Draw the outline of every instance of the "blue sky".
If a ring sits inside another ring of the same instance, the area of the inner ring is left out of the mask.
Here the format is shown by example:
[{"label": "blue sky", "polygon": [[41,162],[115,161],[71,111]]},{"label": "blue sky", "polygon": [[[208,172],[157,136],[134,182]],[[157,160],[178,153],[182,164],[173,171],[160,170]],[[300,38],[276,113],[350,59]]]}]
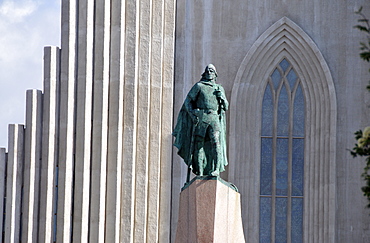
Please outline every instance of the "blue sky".
[{"label": "blue sky", "polygon": [[60,46],[60,18],[61,0],[0,0],[0,104],[0,147],[7,147],[7,129],[8,125],[13,123],[24,124],[25,110],[25,95],[27,89],[38,89],[42,90],[43,82],[43,50],[44,46]]}]

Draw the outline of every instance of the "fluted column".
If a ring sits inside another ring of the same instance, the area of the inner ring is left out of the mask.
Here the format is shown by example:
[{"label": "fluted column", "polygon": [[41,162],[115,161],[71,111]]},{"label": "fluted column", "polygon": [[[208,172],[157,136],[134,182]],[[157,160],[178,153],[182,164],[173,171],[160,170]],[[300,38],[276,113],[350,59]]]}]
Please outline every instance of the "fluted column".
[{"label": "fluted column", "polygon": [[56,196],[58,192],[56,187],[57,171],[58,140],[59,102],[59,89],[60,81],[59,77],[60,67],[60,49],[57,47],[44,47],[44,79],[43,112],[42,154],[40,188],[40,206],[39,229],[39,242],[53,242],[54,233],[54,224],[56,224],[56,219],[54,215],[56,212]]},{"label": "fluted column", "polygon": [[70,242],[72,222],[73,179],[74,155],[74,146],[75,142],[74,138],[75,128],[75,78],[76,72],[75,68],[76,62],[76,50],[77,4],[77,0],[62,0],[62,20],[61,49],[60,98],[60,106],[59,110],[60,114],[59,127],[59,144],[58,167],[59,171],[58,182],[57,223],[57,242]]},{"label": "fluted column", "polygon": [[139,16],[139,2],[134,0],[127,0],[125,8],[125,29],[120,30],[125,32],[124,65],[124,89],[123,120],[123,145],[122,150],[123,154],[122,161],[122,195],[120,204],[121,210],[120,235],[120,242],[133,242],[134,236],[135,194],[136,190],[135,189],[135,168],[137,163],[136,159],[137,127],[137,108],[138,110],[137,101],[138,97],[137,96],[138,73],[139,69],[138,65],[139,55],[139,50],[138,41],[140,36],[138,32],[140,27]]},{"label": "fluted column", "polygon": [[94,21],[94,1],[88,0],[79,0],[78,5],[78,46],[77,77],[76,110],[75,167],[74,175],[73,228],[73,236],[72,238],[74,242],[88,242],[89,236],[89,228],[85,226],[89,225],[90,186],[91,160],[91,144],[92,136],[91,132],[92,126],[92,111],[93,105],[92,101],[93,95],[93,67]]},{"label": "fluted column", "polygon": [[[4,192],[5,194],[6,183],[5,179],[6,173],[6,168],[7,158],[6,149],[4,148],[0,148],[0,198],[3,199],[5,196]],[[4,201],[5,200],[0,200],[0,228],[2,232],[3,227],[4,217],[5,217],[4,210],[5,208]]]},{"label": "fluted column", "polygon": [[124,36],[125,34],[123,30],[125,25],[125,1],[116,0],[112,0],[111,5],[111,18],[110,49],[110,54],[109,59],[110,63],[109,78],[109,97],[108,128],[107,169],[107,180],[106,184],[107,188],[106,197],[106,205],[105,242],[119,242],[120,233],[121,195],[121,186],[123,135],[123,115],[124,93],[123,89],[124,85],[124,45],[125,41]]},{"label": "fluted column", "polygon": [[161,120],[160,141],[161,145],[160,152],[160,165],[159,199],[160,209],[159,207],[158,235],[159,239],[158,242],[170,242],[170,233],[172,225],[170,223],[171,214],[168,209],[172,207],[171,202],[171,191],[172,185],[171,181],[172,175],[172,140],[173,118],[173,104],[174,82],[174,66],[175,54],[174,50],[175,44],[175,37],[176,2],[178,1],[166,0],[163,3],[163,11],[164,15],[162,20],[163,28],[162,65],[163,75],[161,80],[162,94],[161,93],[162,100],[160,101],[161,107]]},{"label": "fluted column", "polygon": [[[54,47],[45,48],[45,69],[43,131],[42,165],[39,180],[35,177],[34,184],[41,180],[40,207],[39,220],[25,219],[24,225],[29,225],[39,222],[38,240],[42,242],[52,242],[56,236],[56,242],[85,242],[89,241],[110,242],[138,242],[169,241],[170,223],[171,174],[173,77],[175,2],[167,0],[122,1],[86,0],[62,0],[62,30],[61,49]],[[26,178],[31,187],[36,187],[31,183],[32,169],[26,168]],[[30,127],[42,123],[32,121]],[[27,202],[23,207],[28,208],[32,205]],[[29,149],[38,149],[36,144]]]},{"label": "fluted column", "polygon": [[7,175],[6,205],[5,238],[5,242],[10,243],[17,243],[21,241],[20,237],[21,223],[21,208],[23,175],[24,153],[24,126],[17,124],[10,124],[8,132],[8,152]]},{"label": "fluted column", "polygon": [[104,242],[105,232],[106,198],[107,165],[108,121],[109,81],[109,62],[110,48],[109,44],[110,38],[110,1],[100,0],[95,1],[95,29],[94,68],[93,91],[93,111],[92,138],[91,165],[91,192],[90,215],[90,232],[89,234],[90,242]]},{"label": "fluted column", "polygon": [[27,90],[26,97],[26,118],[25,141],[24,163],[23,170],[24,170],[23,175],[22,218],[22,238],[21,242],[37,242],[37,236],[39,209],[40,186],[41,154],[42,130],[42,92],[39,90]]}]

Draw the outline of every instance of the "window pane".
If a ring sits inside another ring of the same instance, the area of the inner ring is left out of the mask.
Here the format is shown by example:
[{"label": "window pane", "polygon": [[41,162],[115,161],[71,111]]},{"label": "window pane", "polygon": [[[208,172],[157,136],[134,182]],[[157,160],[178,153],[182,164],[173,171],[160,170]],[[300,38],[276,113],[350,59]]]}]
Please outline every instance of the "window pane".
[{"label": "window pane", "polygon": [[288,156],[289,148],[288,139],[277,139],[276,164],[276,195],[285,196],[287,195],[288,191]]},{"label": "window pane", "polygon": [[293,136],[299,136],[303,137],[304,136],[305,118],[304,96],[301,87],[301,85],[299,85],[296,92],[294,101],[293,112]]},{"label": "window pane", "polygon": [[264,243],[271,242],[271,198],[261,197],[260,200],[260,228],[259,226],[260,232],[260,243]]},{"label": "window pane", "polygon": [[268,84],[265,91],[263,100],[262,109],[262,136],[272,136],[273,116],[273,101],[272,92],[270,88],[270,85]]},{"label": "window pane", "polygon": [[276,90],[280,83],[281,79],[281,75],[278,69],[276,68],[271,76],[272,81],[275,89]]},{"label": "window pane", "polygon": [[276,198],[276,209],[275,216],[276,214],[275,231],[275,243],[286,243],[287,241],[287,198]]},{"label": "window pane", "polygon": [[284,72],[287,70],[290,65],[288,61],[285,59],[284,59],[279,63],[281,64],[279,64],[281,68],[282,68]]},{"label": "window pane", "polygon": [[261,164],[260,185],[260,191],[261,195],[271,195],[272,193],[272,138],[262,138],[261,145]]},{"label": "window pane", "polygon": [[284,58],[274,70],[269,79],[262,101],[261,142],[260,187],[260,220],[259,224],[260,242],[289,242],[297,242],[299,243],[303,241],[303,206],[304,184],[304,149],[305,109],[304,96],[299,78],[289,62]]},{"label": "window pane", "polygon": [[292,158],[292,195],[295,196],[303,196],[303,192],[304,171],[304,139],[293,139]]},{"label": "window pane", "polygon": [[292,242],[296,243],[300,243],[303,242],[303,199],[301,198],[293,198],[292,201],[292,211],[291,220],[292,224],[291,229],[291,234]]},{"label": "window pane", "polygon": [[287,91],[284,85],[283,86],[279,95],[278,104],[277,131],[277,135],[280,136],[288,136],[289,120],[289,100]]},{"label": "window pane", "polygon": [[293,90],[295,84],[297,79],[297,77],[293,69],[291,69],[288,74],[287,77],[287,79],[289,83],[291,90]]}]

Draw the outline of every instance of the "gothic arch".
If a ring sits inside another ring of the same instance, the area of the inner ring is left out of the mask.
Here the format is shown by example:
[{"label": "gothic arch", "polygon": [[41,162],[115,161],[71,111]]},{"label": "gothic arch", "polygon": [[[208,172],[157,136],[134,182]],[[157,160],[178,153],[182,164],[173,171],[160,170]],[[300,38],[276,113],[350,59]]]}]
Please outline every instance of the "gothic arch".
[{"label": "gothic arch", "polygon": [[243,219],[246,238],[253,242],[258,242],[259,171],[260,167],[260,144],[261,108],[263,95],[268,77],[280,61],[285,58],[291,63],[300,78],[305,98],[306,116],[305,132],[307,139],[305,145],[305,169],[304,176],[305,180],[304,219],[304,242],[335,242],[335,203],[336,177],[335,173],[336,131],[336,100],[334,84],[327,64],[315,43],[303,30],[287,17],[283,17],[264,32],[255,42],[245,57],[240,66],[235,79],[231,97],[229,151],[230,164],[229,173],[229,180],[235,183],[239,188],[242,195]]}]

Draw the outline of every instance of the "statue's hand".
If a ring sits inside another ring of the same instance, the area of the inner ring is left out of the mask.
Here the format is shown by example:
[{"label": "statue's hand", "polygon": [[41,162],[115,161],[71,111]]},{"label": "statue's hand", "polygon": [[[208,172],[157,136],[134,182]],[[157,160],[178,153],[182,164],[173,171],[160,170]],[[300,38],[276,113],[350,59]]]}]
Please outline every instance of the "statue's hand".
[{"label": "statue's hand", "polygon": [[222,98],[222,94],[221,90],[217,89],[219,90],[215,90],[214,94],[215,94],[217,98]]},{"label": "statue's hand", "polygon": [[199,109],[195,109],[194,111],[193,109],[192,116],[191,117],[194,124],[197,124],[199,121],[199,116],[198,118],[199,113]]},{"label": "statue's hand", "polygon": [[192,115],[192,120],[194,124],[197,124],[199,122],[199,118],[195,115],[193,117]]}]

